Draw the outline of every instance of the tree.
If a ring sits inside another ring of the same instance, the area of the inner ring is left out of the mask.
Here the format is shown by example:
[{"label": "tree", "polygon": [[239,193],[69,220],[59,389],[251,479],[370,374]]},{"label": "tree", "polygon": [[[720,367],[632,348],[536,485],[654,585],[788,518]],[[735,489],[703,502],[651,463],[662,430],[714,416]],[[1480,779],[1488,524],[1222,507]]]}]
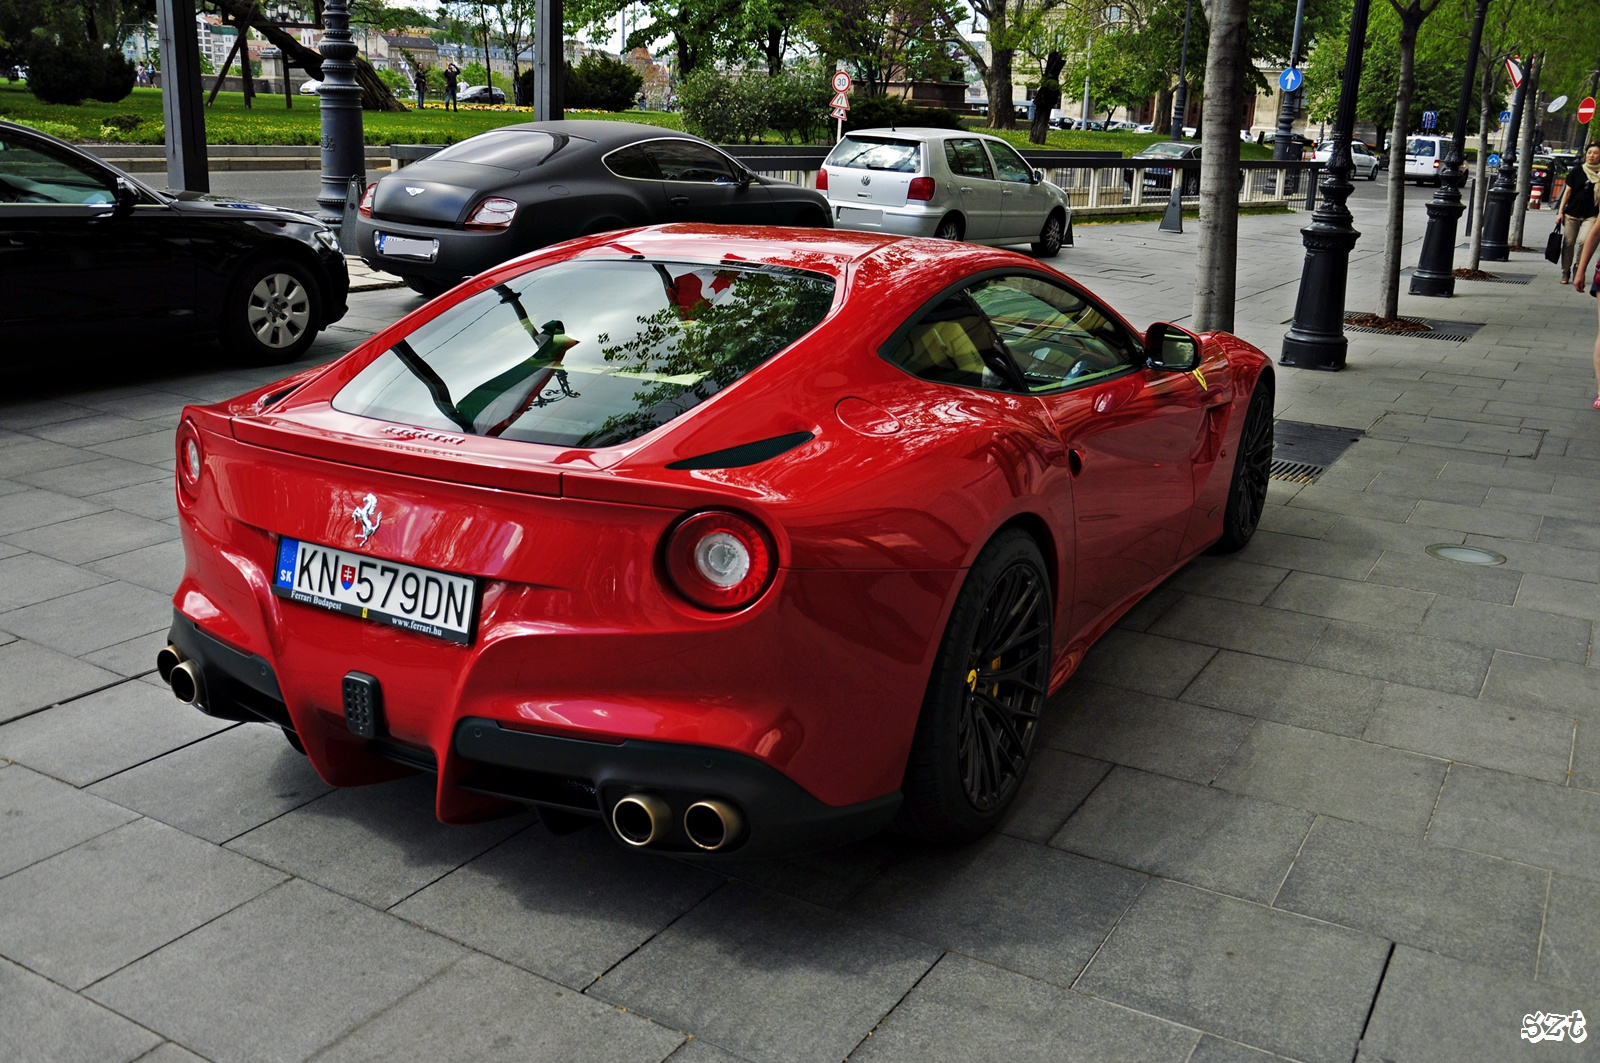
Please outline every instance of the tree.
[{"label": "tree", "polygon": [[1415,58],[1418,33],[1424,21],[1438,6],[1441,0],[1389,0],[1390,8],[1399,20],[1398,46],[1399,72],[1392,127],[1395,131],[1390,148],[1384,270],[1381,276],[1379,316],[1392,322],[1398,315],[1399,277],[1404,225],[1406,143],[1404,133],[1410,129],[1410,110],[1415,86]]},{"label": "tree", "polygon": [[1248,56],[1248,0],[1204,0],[1209,26],[1205,80],[1207,88],[1203,106],[1199,239],[1193,305],[1193,326],[1200,331],[1233,329],[1237,258],[1239,129]]},{"label": "tree", "polygon": [[867,96],[883,96],[890,81],[908,81],[932,70],[947,71],[953,62],[949,54],[945,30],[958,11],[946,0],[834,0],[810,9],[803,27],[806,37],[826,59],[844,61]]},{"label": "tree", "polygon": [[[746,58],[751,52],[750,43],[743,34],[747,27],[741,17],[741,0],[644,0],[642,5],[649,22],[631,31],[624,45],[625,50],[670,39],[678,78],[685,78],[704,65]],[[633,0],[576,0],[565,7],[565,21],[570,28],[606,31],[623,10],[637,7]]]},{"label": "tree", "polygon": [[[250,27],[258,32],[269,42],[280,49],[287,60],[302,69],[314,80],[323,80],[322,53],[304,45],[295,37],[267,18],[258,5],[250,0],[215,0],[216,6],[234,20],[247,20]],[[362,106],[363,110],[402,111],[409,109],[396,98],[366,59],[358,55],[355,59],[355,80],[362,90]]]}]

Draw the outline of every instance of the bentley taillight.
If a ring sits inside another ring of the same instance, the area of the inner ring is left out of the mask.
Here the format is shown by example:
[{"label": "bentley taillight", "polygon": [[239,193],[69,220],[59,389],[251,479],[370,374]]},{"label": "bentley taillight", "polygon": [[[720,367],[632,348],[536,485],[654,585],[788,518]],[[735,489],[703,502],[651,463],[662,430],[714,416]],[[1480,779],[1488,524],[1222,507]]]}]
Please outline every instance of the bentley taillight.
[{"label": "bentley taillight", "polygon": [[516,213],[517,205],[513,200],[497,197],[491,197],[482,201],[468,218],[465,227],[472,230],[500,230],[509,227]]},{"label": "bentley taillight", "polygon": [[724,510],[695,513],[678,524],[669,534],[666,545],[666,568],[673,586],[693,604],[711,611],[731,611],[744,607],[758,598],[770,583],[775,571],[775,550],[767,534],[749,519]]},{"label": "bentley taillight", "polygon": [[936,188],[936,183],[933,178],[924,176],[912,179],[907,190],[907,199],[915,201],[932,201]]},{"label": "bentley taillight", "polygon": [[370,218],[372,215],[376,189],[376,183],[372,183],[367,186],[358,208],[358,212],[361,216]]}]

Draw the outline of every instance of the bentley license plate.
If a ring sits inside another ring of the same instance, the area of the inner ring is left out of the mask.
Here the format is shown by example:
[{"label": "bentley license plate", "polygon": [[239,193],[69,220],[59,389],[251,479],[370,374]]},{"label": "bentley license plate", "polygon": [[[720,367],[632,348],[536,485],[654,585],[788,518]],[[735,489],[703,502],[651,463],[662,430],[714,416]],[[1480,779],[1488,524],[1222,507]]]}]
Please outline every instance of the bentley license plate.
[{"label": "bentley license plate", "polygon": [[378,251],[382,254],[393,257],[406,257],[433,261],[438,254],[439,242],[435,239],[419,239],[382,233],[378,233],[376,239]]},{"label": "bentley license plate", "polygon": [[280,541],[272,586],[274,595],[464,644],[471,643],[477,615],[478,580],[283,537]]}]

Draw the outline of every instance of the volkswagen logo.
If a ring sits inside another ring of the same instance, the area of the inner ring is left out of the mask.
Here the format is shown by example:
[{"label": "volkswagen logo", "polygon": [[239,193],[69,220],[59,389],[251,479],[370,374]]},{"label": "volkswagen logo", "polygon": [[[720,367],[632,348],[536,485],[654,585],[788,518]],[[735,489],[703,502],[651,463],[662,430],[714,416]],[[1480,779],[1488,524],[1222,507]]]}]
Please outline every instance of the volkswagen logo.
[{"label": "volkswagen logo", "polygon": [[863,175],[860,179],[860,183],[864,186],[870,185],[872,179],[867,175]]}]

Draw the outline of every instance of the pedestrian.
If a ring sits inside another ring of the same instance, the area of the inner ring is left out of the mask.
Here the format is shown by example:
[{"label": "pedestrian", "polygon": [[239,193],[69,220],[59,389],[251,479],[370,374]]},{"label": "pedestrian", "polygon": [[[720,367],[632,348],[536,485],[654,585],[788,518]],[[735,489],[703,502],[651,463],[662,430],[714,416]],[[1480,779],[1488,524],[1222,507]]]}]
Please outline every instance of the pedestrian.
[{"label": "pedestrian", "polygon": [[417,100],[417,105],[419,109],[425,109],[425,98],[427,86],[426,69],[419,63],[415,77],[415,84]]},{"label": "pedestrian", "polygon": [[459,68],[452,59],[444,70],[445,88],[445,106],[449,109],[459,110],[457,99],[458,89]]},{"label": "pedestrian", "polygon": [[[1580,256],[1574,283],[1575,288],[1581,293],[1584,289],[1585,276],[1600,244],[1600,224],[1590,225]],[[1597,396],[1593,403],[1593,408],[1600,411],[1600,263],[1596,263],[1595,276],[1590,278],[1589,295],[1596,297],[1597,315],[1597,333],[1594,350],[1594,362]]]},{"label": "pedestrian", "polygon": [[1581,162],[1575,164],[1568,176],[1558,209],[1557,223],[1565,226],[1561,258],[1562,284],[1571,283],[1570,267],[1575,249],[1581,245],[1584,231],[1596,228],[1596,216],[1600,214],[1600,203],[1597,203],[1596,186],[1600,181],[1600,141],[1589,145]]}]

